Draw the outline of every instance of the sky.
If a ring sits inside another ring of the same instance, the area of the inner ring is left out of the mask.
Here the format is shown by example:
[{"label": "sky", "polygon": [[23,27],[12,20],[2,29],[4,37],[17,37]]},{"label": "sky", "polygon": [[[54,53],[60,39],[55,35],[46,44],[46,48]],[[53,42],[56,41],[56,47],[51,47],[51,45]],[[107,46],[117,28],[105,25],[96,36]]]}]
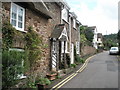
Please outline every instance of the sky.
[{"label": "sky", "polygon": [[113,34],[118,32],[118,3],[120,0],[65,0],[68,4],[70,8],[70,11],[75,13],[77,15],[77,19],[83,24],[81,25],[96,26],[97,28],[98,33],[102,33],[104,35]]}]

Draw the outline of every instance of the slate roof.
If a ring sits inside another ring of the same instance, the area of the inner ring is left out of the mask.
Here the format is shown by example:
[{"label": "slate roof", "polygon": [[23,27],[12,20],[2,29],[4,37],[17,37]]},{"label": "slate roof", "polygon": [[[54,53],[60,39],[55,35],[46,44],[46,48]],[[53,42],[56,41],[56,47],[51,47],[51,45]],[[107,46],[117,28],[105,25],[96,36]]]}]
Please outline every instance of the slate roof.
[{"label": "slate roof", "polygon": [[51,37],[52,38],[59,38],[63,30],[65,25],[63,24],[58,24],[58,26],[57,24],[52,32]]},{"label": "slate roof", "polygon": [[95,26],[90,26],[92,27],[88,27],[88,29],[93,30],[97,27]]},{"label": "slate roof", "polygon": [[26,3],[30,6],[28,7],[35,11],[39,14],[40,14],[47,18],[52,19],[52,13],[50,13],[50,11],[46,9],[45,4],[44,6],[43,2],[28,2]]}]

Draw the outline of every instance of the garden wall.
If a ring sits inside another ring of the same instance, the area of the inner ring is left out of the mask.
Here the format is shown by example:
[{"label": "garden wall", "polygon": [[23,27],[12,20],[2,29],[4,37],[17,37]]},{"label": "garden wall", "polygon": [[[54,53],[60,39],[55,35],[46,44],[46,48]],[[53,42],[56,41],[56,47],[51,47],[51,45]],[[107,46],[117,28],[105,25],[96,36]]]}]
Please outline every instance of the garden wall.
[{"label": "garden wall", "polygon": [[96,53],[96,49],[94,47],[90,46],[82,46],[81,51],[81,55],[82,57],[94,54]]}]

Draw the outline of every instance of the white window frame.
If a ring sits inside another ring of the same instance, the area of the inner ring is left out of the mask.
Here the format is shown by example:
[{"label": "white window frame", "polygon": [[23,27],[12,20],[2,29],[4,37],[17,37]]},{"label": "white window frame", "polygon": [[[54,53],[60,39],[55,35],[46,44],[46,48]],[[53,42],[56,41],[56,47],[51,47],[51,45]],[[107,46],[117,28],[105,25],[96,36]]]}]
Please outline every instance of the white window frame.
[{"label": "white window frame", "polygon": [[[12,23],[12,9],[14,5],[18,8],[17,9],[16,15],[17,13],[16,18],[16,26],[12,26],[16,28],[16,30],[22,31],[25,32],[24,28],[25,24],[25,9],[22,7],[14,3],[11,3],[11,7],[10,18],[10,23]],[[18,17],[18,10],[21,9],[23,10],[23,14],[22,17],[23,15],[22,24],[22,28],[19,28],[18,25],[18,20],[19,22]]]},{"label": "white window frame", "polygon": [[68,11],[65,7],[62,11],[62,19],[67,22],[68,22]]},{"label": "white window frame", "polygon": [[69,53],[68,48],[68,42],[66,40],[65,44],[66,43],[65,49],[65,53]]},{"label": "white window frame", "polygon": [[64,53],[64,41],[61,41],[61,53]]},{"label": "white window frame", "polygon": [[76,54],[80,54],[80,51],[79,50],[81,49],[79,48],[80,46],[79,42],[76,42]]},{"label": "white window frame", "polygon": [[76,20],[77,19],[73,18],[73,28],[77,29],[76,28]]},{"label": "white window frame", "polygon": [[[28,77],[24,75],[24,73],[20,74],[18,74],[17,77],[17,79],[23,79]],[[10,48],[9,51],[13,51],[24,52],[24,50],[22,49],[14,48]],[[21,64],[22,68],[24,64],[24,60],[22,60]]]}]

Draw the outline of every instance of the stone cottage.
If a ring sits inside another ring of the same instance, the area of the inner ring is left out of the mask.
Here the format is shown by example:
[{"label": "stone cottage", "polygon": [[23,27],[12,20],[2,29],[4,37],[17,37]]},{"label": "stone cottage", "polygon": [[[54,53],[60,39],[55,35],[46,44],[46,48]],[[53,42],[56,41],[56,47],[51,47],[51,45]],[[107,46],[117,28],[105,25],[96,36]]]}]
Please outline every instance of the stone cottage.
[{"label": "stone cottage", "polygon": [[[61,23],[61,9],[62,3],[50,2],[15,2],[17,3],[11,2],[4,2],[2,3],[3,13],[3,19],[2,21],[4,22],[6,18],[10,23],[11,23],[13,27],[15,27],[18,31],[23,33],[26,34],[29,26],[32,26],[35,31],[41,36],[43,40],[42,40],[45,45],[47,45],[47,48],[43,49],[42,52],[41,60],[37,62],[36,67],[34,72],[38,73],[42,73],[44,77],[49,70],[50,70],[51,60],[51,42],[50,38],[51,34],[55,27],[57,25]],[[25,42],[21,42],[17,41],[17,45],[16,43],[13,48],[18,49],[24,49],[24,44],[20,44]]]},{"label": "stone cottage", "polygon": [[[3,15],[3,22],[6,20],[10,22],[15,29],[20,32],[26,34],[29,26],[33,27],[34,32],[35,31],[42,37],[43,45],[47,45],[47,47],[42,50],[41,60],[40,60],[36,62],[34,72],[39,75],[41,72],[44,77],[49,71],[58,71],[62,69],[68,68],[69,64],[73,64],[74,62],[74,46],[76,46],[76,51],[78,55],[80,54],[79,47],[79,43],[80,39],[79,34],[79,30],[80,22],[75,18],[77,18],[75,14],[73,13],[69,13],[70,7],[68,6],[66,2],[4,2],[2,3]],[[24,46],[25,46],[24,40],[19,39],[18,41],[14,42],[14,46],[12,48],[16,49],[17,50],[24,50]]]},{"label": "stone cottage", "polygon": [[[74,52],[76,52],[77,55],[80,55],[80,27],[81,23],[77,20],[77,17],[75,13],[74,12],[70,12],[69,15],[70,29],[70,35],[69,33],[70,37],[70,57],[71,61],[70,59],[71,62],[69,63],[74,64]],[[75,49],[76,51],[74,51]]]}]

